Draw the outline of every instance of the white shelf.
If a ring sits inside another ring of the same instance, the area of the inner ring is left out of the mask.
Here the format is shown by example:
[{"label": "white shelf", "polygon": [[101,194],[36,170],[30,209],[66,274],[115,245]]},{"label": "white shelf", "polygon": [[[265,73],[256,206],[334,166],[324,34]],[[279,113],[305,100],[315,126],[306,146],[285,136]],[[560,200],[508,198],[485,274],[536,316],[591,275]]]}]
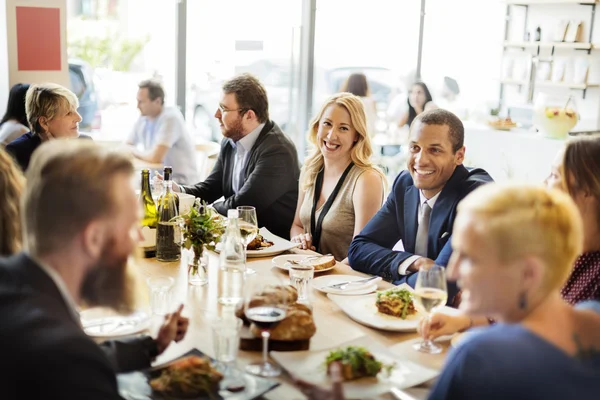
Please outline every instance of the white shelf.
[{"label": "white shelf", "polygon": [[598,0],[506,0],[506,4],[519,5],[526,5],[547,4],[593,4],[598,3]]},{"label": "white shelf", "polygon": [[537,48],[535,47],[549,48],[553,47],[557,48],[574,49],[587,50],[591,49],[600,48],[600,45],[596,44],[580,42],[521,42],[517,42],[505,41],[504,44],[505,47],[528,48]]},{"label": "white shelf", "polygon": [[600,87],[600,84],[579,84],[564,82],[540,81],[542,82],[535,82],[535,85],[539,87],[552,87],[561,88],[578,89],[582,90],[596,87]]}]

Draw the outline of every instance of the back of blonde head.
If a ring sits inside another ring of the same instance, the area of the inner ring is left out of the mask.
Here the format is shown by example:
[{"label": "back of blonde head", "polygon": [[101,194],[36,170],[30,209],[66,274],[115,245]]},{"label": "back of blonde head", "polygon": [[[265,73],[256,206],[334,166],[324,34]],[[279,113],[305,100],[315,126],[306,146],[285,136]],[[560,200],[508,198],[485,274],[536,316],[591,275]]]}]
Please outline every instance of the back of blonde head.
[{"label": "back of blonde head", "polygon": [[583,231],[581,217],[573,201],[567,194],[557,190],[548,190],[542,187],[527,185],[490,183],[479,188],[465,198],[458,206],[457,225],[465,222],[465,216],[471,215],[483,237],[495,244],[498,260],[506,265],[523,258],[532,256],[542,260],[546,267],[542,288],[547,293],[558,289],[564,285],[576,258],[581,252],[583,240]]},{"label": "back of blonde head", "polygon": [[67,109],[71,107],[77,108],[79,105],[76,95],[68,89],[60,85],[52,83],[45,83],[41,84],[35,84],[30,87],[27,92],[25,102],[27,118],[30,127],[33,133],[39,134],[43,130],[38,120],[44,116],[49,121],[55,118],[62,109]]},{"label": "back of blonde head", "polygon": [[386,178],[380,170],[373,165],[370,159],[373,153],[371,140],[367,131],[366,116],[363,104],[360,98],[350,93],[342,92],[332,96],[324,103],[319,112],[311,122],[309,128],[308,139],[311,144],[310,154],[306,159],[303,168],[304,179],[301,186],[305,190],[314,185],[318,172],[324,167],[324,161],[317,138],[317,134],[322,116],[327,108],[332,105],[336,105],[344,108],[350,115],[351,122],[358,135],[358,139],[351,151],[351,159],[354,164],[360,167],[365,167],[374,168],[381,176],[384,182],[386,182]]},{"label": "back of blonde head", "polygon": [[19,251],[21,247],[21,239],[20,199],[24,184],[24,177],[10,156],[0,147],[0,193],[2,193],[3,198],[0,204],[0,256],[9,256]]}]

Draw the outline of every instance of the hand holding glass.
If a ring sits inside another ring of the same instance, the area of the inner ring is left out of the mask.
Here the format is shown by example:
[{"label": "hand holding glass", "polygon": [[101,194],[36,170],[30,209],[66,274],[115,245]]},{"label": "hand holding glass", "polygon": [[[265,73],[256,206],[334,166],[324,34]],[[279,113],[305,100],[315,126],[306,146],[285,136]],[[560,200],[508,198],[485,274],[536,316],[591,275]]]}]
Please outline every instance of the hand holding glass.
[{"label": "hand holding glass", "polygon": [[[447,286],[444,267],[435,265],[428,269],[423,268],[419,270],[417,280],[415,285],[414,302],[416,309],[421,313],[426,314],[426,318],[430,318],[431,314],[444,306],[447,300]],[[442,348],[429,339],[423,339],[425,340],[417,344],[413,347],[419,351],[431,354],[436,354],[441,352]]]}]

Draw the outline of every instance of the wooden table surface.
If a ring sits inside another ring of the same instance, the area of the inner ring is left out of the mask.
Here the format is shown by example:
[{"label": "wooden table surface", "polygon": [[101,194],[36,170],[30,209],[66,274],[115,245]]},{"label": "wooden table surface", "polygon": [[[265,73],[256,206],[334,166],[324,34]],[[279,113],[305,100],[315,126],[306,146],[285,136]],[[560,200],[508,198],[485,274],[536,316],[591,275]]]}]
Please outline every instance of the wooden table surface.
[{"label": "wooden table surface", "polygon": [[[177,357],[193,348],[197,348],[210,356],[214,356],[210,320],[219,317],[223,307],[217,301],[217,279],[218,257],[216,253],[209,252],[209,283],[204,286],[192,286],[187,284],[187,253],[184,249],[181,262],[171,263],[160,262],[155,259],[143,259],[137,261],[137,271],[145,278],[152,276],[171,276],[176,280],[172,292],[172,309],[182,302],[185,306],[184,315],[190,318],[190,326],[186,338],[179,343],[173,343],[156,361],[157,365]],[[365,335],[406,359],[430,368],[440,369],[447,353],[448,342],[442,342],[446,349],[442,354],[436,355],[423,354],[414,350],[411,345],[419,339],[416,333],[402,333],[377,330],[362,325],[352,320],[321,292],[312,289],[311,300],[317,331],[311,340],[310,350],[320,350],[337,346]],[[275,400],[288,399],[306,399],[291,383],[290,377],[285,371],[277,380],[282,384],[262,397]],[[254,269],[259,276],[275,275],[285,279],[288,272],[274,267],[271,261],[272,257],[248,259],[248,267]],[[260,360],[262,353],[239,351],[237,365],[242,370],[247,363]],[[338,263],[333,270],[315,275],[336,274],[365,275],[352,270],[348,265]],[[431,384],[430,382],[418,387],[405,390],[416,398],[424,398]],[[150,334],[155,335],[163,317],[153,316]],[[388,282],[380,281],[378,285],[380,290],[393,286]],[[315,254],[307,251],[293,250],[290,252]],[[393,399],[389,393],[379,398],[384,399]]]}]

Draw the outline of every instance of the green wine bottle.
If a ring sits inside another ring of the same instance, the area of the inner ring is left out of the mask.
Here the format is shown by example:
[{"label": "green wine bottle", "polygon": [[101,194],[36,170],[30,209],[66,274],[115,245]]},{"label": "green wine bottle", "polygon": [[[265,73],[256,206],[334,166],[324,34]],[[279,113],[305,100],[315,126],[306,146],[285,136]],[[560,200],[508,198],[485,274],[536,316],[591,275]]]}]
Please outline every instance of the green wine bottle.
[{"label": "green wine bottle", "polygon": [[181,251],[180,244],[176,242],[176,235],[180,235],[180,230],[178,227],[178,223],[172,220],[178,216],[178,209],[179,199],[177,194],[172,191],[172,183],[171,179],[172,173],[172,166],[164,166],[163,191],[159,199],[158,210],[157,248],[156,253],[157,259],[160,261],[170,262],[179,260],[181,256]]},{"label": "green wine bottle", "polygon": [[148,169],[142,170],[140,201],[143,211],[143,217],[141,221],[141,231],[143,238],[142,242],[138,245],[143,249],[145,259],[146,258],[156,257],[156,247],[158,218],[158,213],[156,205],[152,195],[150,183],[150,174]]}]

